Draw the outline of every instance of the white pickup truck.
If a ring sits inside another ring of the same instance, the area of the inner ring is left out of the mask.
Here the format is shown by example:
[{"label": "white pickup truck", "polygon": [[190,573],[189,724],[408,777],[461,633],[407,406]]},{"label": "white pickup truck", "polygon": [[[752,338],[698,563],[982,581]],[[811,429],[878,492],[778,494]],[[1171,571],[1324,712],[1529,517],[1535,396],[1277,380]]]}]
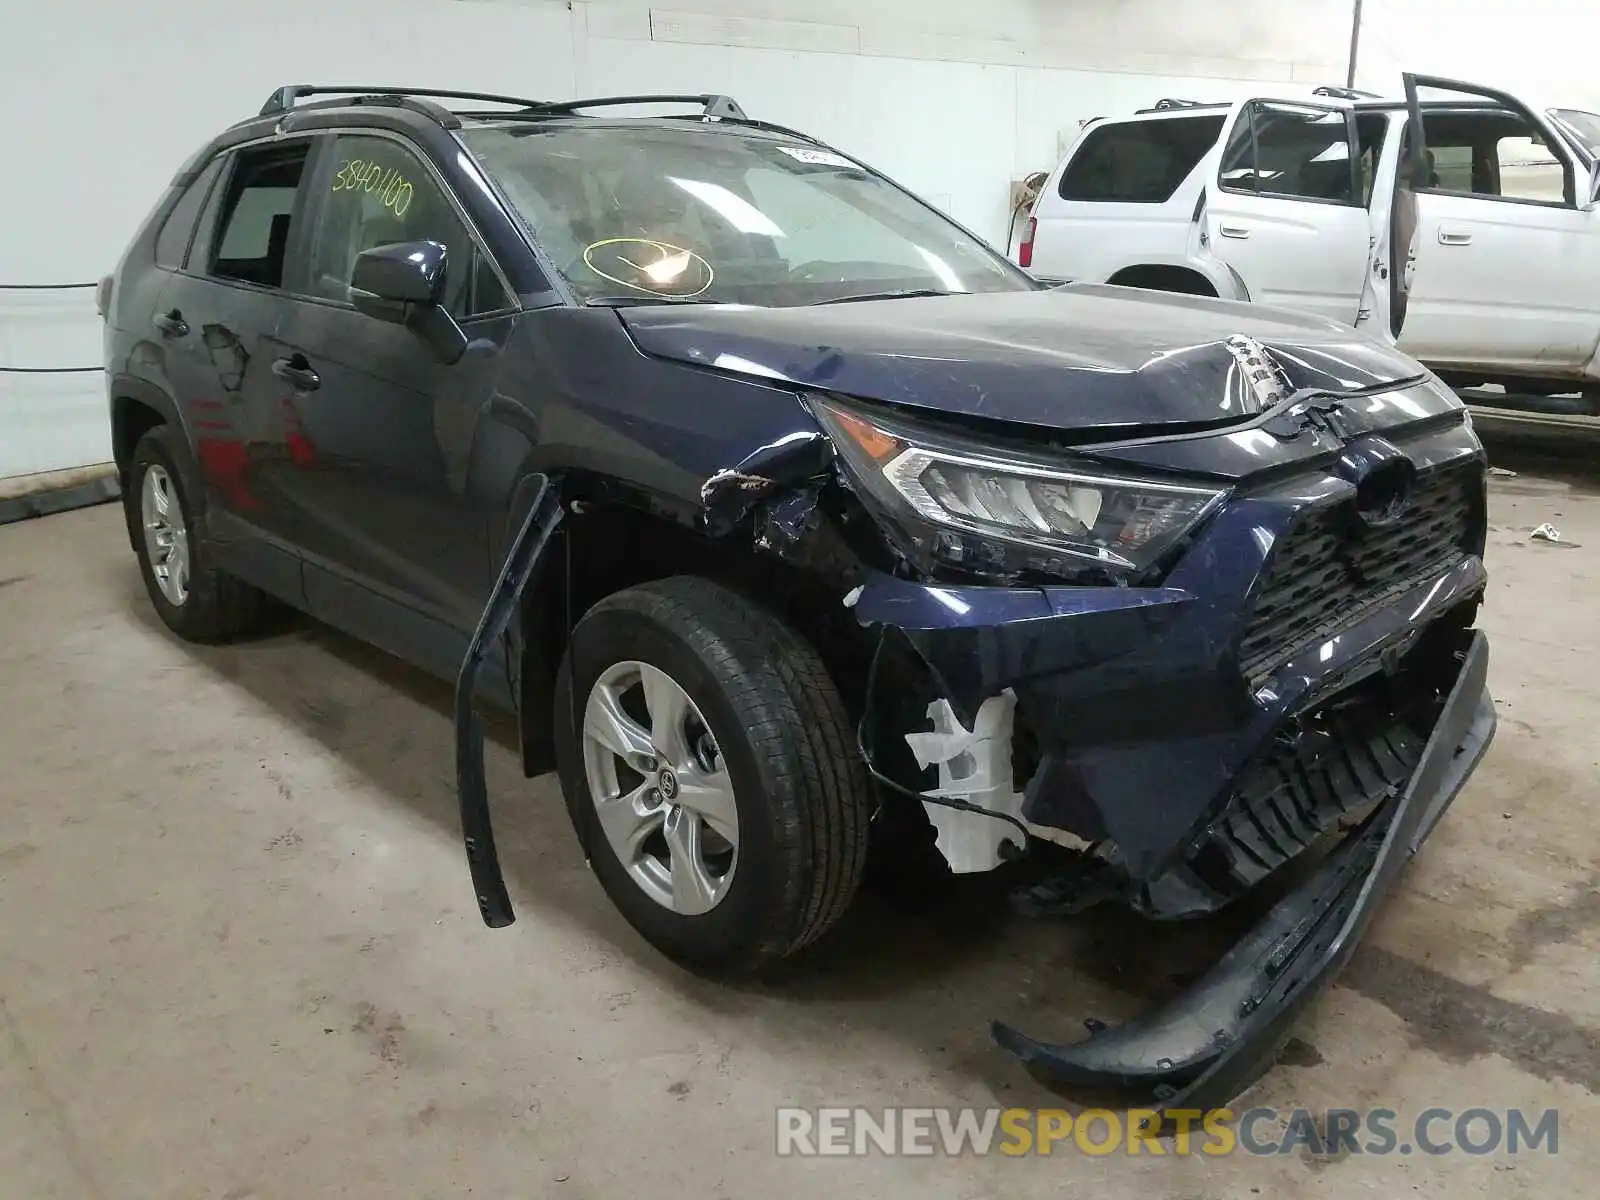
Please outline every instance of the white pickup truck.
[{"label": "white pickup truck", "polygon": [[1321,313],[1394,343],[1461,389],[1493,384],[1523,395],[1582,393],[1585,412],[1600,404],[1600,116],[1571,109],[1535,109],[1505,92],[1459,81],[1407,74],[1404,99],[1385,99],[1336,87],[1216,104],[1171,99],[1128,117],[1089,121],[1039,191],[1017,259],[1043,279],[1123,284],[1287,306]]}]

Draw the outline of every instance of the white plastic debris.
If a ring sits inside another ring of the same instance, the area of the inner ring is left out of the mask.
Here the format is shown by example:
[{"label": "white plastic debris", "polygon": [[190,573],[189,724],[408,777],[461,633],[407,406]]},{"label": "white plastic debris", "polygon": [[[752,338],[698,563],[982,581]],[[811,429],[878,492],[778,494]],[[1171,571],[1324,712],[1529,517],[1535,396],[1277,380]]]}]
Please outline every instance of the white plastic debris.
[{"label": "white plastic debris", "polygon": [[1530,536],[1530,540],[1541,540],[1556,543],[1562,540],[1561,532],[1556,527],[1549,523],[1543,523],[1533,530]]},{"label": "white plastic debris", "polygon": [[[980,707],[971,730],[964,727],[946,699],[930,703],[927,712],[933,731],[911,733],[904,736],[920,767],[939,766],[939,785],[926,795],[958,799],[995,813],[1019,819],[1023,796],[1014,790],[1011,751],[1015,695],[1010,689],[987,700]],[[1019,829],[1009,821],[955,809],[925,799],[924,806],[937,833],[937,846],[954,873],[969,873],[993,870],[1003,863],[1002,848],[1008,842],[1022,850],[1024,841]]]},{"label": "white plastic debris", "polygon": [[858,585],[850,590],[844,598],[843,603],[846,608],[853,608],[857,604],[864,590],[863,586]]},{"label": "white plastic debris", "polygon": [[1518,473],[1512,470],[1504,468],[1491,466],[1489,469],[1489,476],[1499,478],[1516,478]]}]

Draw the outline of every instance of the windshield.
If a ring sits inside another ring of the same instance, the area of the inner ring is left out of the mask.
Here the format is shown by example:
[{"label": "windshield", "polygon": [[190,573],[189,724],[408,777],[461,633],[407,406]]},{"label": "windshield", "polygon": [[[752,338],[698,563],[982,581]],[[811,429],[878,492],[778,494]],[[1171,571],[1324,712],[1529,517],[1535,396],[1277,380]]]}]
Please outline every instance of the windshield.
[{"label": "windshield", "polygon": [[1564,109],[1552,109],[1550,114],[1564,129],[1579,141],[1583,149],[1587,150],[1591,157],[1600,153],[1600,115],[1580,110]]},{"label": "windshield", "polygon": [[885,293],[1017,291],[1038,286],[994,251],[900,189],[837,153],[816,146],[717,128],[528,123],[469,128],[460,134],[581,300],[617,302],[698,301],[790,306]]}]

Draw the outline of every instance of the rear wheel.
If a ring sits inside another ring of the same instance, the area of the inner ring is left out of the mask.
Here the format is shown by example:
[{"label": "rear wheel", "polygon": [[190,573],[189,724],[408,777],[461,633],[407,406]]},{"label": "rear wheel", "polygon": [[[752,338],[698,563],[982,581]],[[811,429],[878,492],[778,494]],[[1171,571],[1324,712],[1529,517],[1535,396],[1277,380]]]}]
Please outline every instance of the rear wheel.
[{"label": "rear wheel", "polygon": [[169,426],[159,425],[147,431],[136,445],[129,466],[124,501],[145,586],[157,613],[168,627],[185,639],[200,642],[222,642],[258,626],[267,605],[264,594],[217,569],[197,523],[198,501],[188,493],[179,464],[188,451]]},{"label": "rear wheel", "polygon": [[682,576],[618,593],[591,609],[575,629],[558,679],[556,700],[557,756],[569,810],[597,878],[626,919],[659,950],[684,964],[729,973],[755,972],[817,940],[842,915],[856,891],[864,865],[873,792],[854,749],[842,703],[815,650],[776,616],[710,580]]}]

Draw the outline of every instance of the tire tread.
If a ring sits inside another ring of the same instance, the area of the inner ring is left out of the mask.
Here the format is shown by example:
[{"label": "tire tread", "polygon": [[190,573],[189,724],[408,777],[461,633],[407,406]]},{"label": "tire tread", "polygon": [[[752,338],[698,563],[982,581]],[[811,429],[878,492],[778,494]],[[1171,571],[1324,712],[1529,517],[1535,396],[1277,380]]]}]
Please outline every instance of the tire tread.
[{"label": "tire tread", "polygon": [[813,944],[835,925],[851,903],[865,869],[874,792],[857,752],[845,708],[821,657],[806,639],[770,610],[741,593],[705,577],[681,576],[648,583],[616,594],[597,604],[590,615],[621,609],[637,613],[673,631],[724,680],[730,705],[745,717],[744,730],[774,801],[777,853],[794,861],[795,870],[785,871],[785,889],[770,900],[772,908],[760,921],[765,939],[732,969],[756,972]]}]

